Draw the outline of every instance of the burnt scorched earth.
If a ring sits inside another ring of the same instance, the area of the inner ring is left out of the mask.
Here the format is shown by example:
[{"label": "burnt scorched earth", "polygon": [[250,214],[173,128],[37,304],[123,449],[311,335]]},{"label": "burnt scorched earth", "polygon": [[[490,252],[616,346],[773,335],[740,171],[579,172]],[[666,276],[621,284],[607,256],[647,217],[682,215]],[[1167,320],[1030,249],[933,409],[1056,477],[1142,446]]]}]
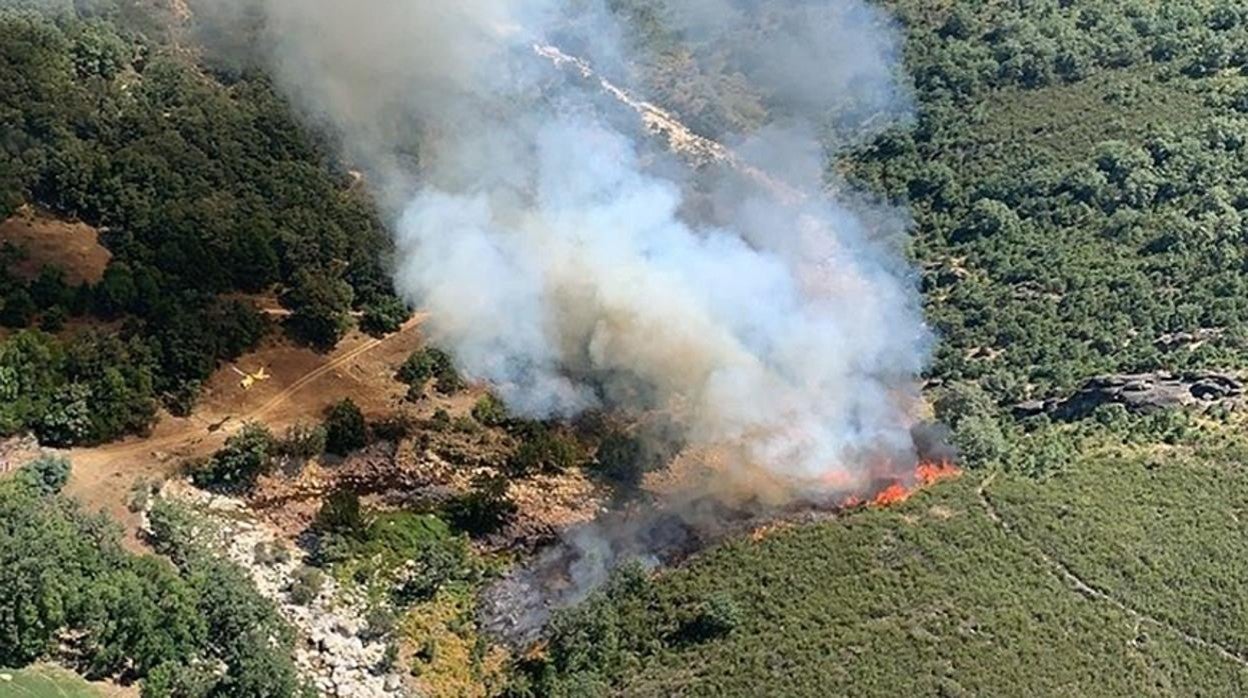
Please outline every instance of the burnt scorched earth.
[{"label": "burnt scorched earth", "polygon": [[517,568],[485,591],[480,605],[481,625],[493,637],[516,650],[528,648],[539,641],[553,612],[578,604],[604,582],[615,568],[626,562],[635,560],[649,568],[675,564],[708,544],[707,532],[699,531],[691,518],[672,511],[663,511],[650,507],[639,508],[605,514],[591,522],[568,529],[557,542],[538,554],[532,561]]},{"label": "burnt scorched earth", "polygon": [[514,650],[523,651],[540,642],[552,613],[578,604],[607,581],[612,571],[623,564],[636,561],[649,569],[678,565],[699,551],[735,535],[743,535],[776,521],[811,522],[826,519],[842,511],[841,498],[795,504],[782,510],[756,502],[732,504],[707,496],[675,506],[636,505],[626,510],[604,514],[592,522],[568,529],[557,542],[483,591],[478,620],[488,634]]}]

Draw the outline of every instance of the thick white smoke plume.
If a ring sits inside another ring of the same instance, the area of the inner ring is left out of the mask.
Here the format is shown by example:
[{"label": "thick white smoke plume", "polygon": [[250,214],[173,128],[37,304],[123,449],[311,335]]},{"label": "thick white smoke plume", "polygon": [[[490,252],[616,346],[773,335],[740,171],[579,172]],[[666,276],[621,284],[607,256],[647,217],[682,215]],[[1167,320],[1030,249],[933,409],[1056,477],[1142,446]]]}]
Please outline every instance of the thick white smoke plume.
[{"label": "thick white smoke plume", "polygon": [[668,412],[692,444],[729,445],[747,468],[804,479],[853,478],[865,460],[911,452],[909,387],[925,363],[928,335],[898,248],[896,216],[840,203],[825,193],[823,151],[813,135],[833,120],[905,113],[904,89],[897,83],[896,39],[882,16],[859,0],[702,0],[647,3],[677,36],[736,48],[716,60],[759,89],[773,119],[751,133],[719,134],[748,161],[806,195],[786,202],[728,171],[684,173],[590,83],[534,54],[533,44],[548,41],[624,75],[636,45],[631,35],[598,0],[259,0],[265,8],[279,79],[300,106],[339,137],[349,158],[365,167],[393,221],[398,247],[397,287],[409,301],[428,310],[433,341],[449,349],[466,375],[488,381],[513,410],[531,417],[569,416],[598,405]]}]

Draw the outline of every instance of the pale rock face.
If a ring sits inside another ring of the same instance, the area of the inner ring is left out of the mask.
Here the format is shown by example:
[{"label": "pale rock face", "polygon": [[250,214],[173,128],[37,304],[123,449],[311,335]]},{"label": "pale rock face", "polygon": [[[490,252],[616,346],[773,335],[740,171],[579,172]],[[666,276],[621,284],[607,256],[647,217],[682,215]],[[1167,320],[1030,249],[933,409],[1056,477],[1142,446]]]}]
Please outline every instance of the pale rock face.
[{"label": "pale rock face", "polygon": [[279,533],[264,523],[248,517],[246,503],[238,499],[205,493],[182,481],[173,481],[163,486],[160,496],[181,501],[196,508],[216,525],[214,550],[248,572],[260,594],[274,602],[282,615],[298,632],[301,642],[293,657],[301,674],[322,695],[334,698],[396,698],[405,694],[401,677],[393,673],[384,674],[377,671],[386,650],[386,638],[366,640],[361,636],[366,608],[365,600],[340,588],[328,575],[319,594],[306,607],[292,602],[289,591],[297,570],[304,566],[307,556],[297,547],[286,545],[289,555],[287,561],[265,564],[256,560],[256,549],[283,543]]}]

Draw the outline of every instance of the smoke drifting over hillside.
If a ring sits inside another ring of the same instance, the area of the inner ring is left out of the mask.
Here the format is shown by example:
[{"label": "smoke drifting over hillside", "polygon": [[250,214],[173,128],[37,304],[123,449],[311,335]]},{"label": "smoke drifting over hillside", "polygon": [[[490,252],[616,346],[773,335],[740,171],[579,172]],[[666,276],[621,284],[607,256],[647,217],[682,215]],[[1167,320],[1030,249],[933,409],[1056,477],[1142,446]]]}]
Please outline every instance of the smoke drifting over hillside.
[{"label": "smoke drifting over hillside", "polygon": [[689,443],[728,448],[738,470],[844,486],[866,470],[861,464],[887,457],[911,466],[911,383],[924,364],[929,337],[897,247],[900,218],[889,211],[848,206],[824,195],[822,149],[812,136],[835,113],[864,110],[893,116],[905,112],[904,90],[896,83],[895,38],[879,14],[857,0],[787,3],[782,18],[760,2],[729,0],[674,1],[660,16],[687,36],[733,37],[735,69],[758,84],[778,120],[761,129],[729,138],[743,158],[807,195],[800,201],[782,201],[730,172],[681,173],[589,83],[555,69],[532,50],[537,41],[585,51],[604,73],[630,63],[628,33],[596,0],[370,0],[262,0],[279,80],[311,119],[335,132],[349,158],[366,166],[385,209],[391,212],[399,253],[397,287],[410,302],[430,310],[433,340],[451,350],[464,373],[489,382],[513,410],[531,417],[569,416],[598,405],[665,412],[683,428]]}]

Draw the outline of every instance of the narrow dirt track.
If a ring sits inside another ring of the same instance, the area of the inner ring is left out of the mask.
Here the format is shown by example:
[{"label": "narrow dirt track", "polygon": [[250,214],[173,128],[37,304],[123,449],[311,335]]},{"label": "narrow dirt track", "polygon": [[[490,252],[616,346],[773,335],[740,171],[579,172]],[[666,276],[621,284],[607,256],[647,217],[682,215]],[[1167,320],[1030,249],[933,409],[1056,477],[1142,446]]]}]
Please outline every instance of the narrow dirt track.
[{"label": "narrow dirt track", "polygon": [[1088,598],[1109,604],[1130,616],[1139,623],[1146,623],[1167,630],[1183,639],[1187,643],[1195,647],[1216,653],[1225,659],[1248,669],[1248,658],[1216,642],[1205,639],[1193,633],[1131,606],[1107,592],[1094,586],[1077,574],[1067,563],[1052,555],[1017,531],[999,512],[987,491],[999,473],[993,472],[981,482],[977,489],[977,493],[987,516],[1009,535],[1018,539],[1049,568],[1052,573],[1070,586],[1078,593]]},{"label": "narrow dirt track", "polygon": [[186,454],[203,451],[236,431],[249,421],[266,421],[285,403],[331,372],[352,364],[368,353],[420,326],[428,314],[418,313],[404,323],[398,331],[380,339],[371,339],[300,376],[262,404],[240,415],[232,416],[219,429],[208,430],[202,421],[184,420],[174,430],[152,437],[134,439],[98,447],[72,449],[69,453],[74,468],[66,491],[93,509],[104,509],[127,530],[127,545],[139,546],[135,530],[137,520],[125,507],[132,485],[141,478],[158,478],[167,474],[170,466],[159,454],[172,453]]},{"label": "narrow dirt track", "polygon": [[312,382],[334,370],[350,363],[389,340],[405,333],[419,326],[429,316],[425,313],[418,313],[401,326],[397,332],[382,338],[371,339],[360,346],[301,377],[261,406],[244,416],[241,421],[260,420],[281,404],[293,396]]},{"label": "narrow dirt track", "polygon": [[[240,428],[243,423],[260,420],[319,378],[334,370],[347,365],[386,342],[419,326],[426,318],[427,314],[419,314],[410,319],[396,332],[381,339],[372,339],[310,372],[305,374],[260,406],[232,420],[232,424],[224,426],[217,433],[228,434]],[[178,445],[187,443],[202,435],[203,427],[196,424],[179,431],[159,437],[142,439],[97,447],[71,450],[73,458],[85,457],[89,458],[105,456],[115,458],[155,451],[170,450]]]}]

